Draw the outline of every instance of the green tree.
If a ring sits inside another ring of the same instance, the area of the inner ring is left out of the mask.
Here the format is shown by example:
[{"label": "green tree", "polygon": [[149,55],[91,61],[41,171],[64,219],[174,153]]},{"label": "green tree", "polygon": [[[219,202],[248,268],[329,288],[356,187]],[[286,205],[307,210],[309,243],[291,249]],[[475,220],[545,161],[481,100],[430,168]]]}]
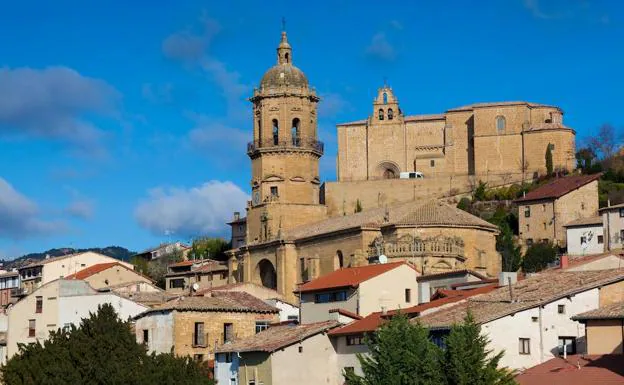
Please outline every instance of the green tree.
[{"label": "green tree", "polygon": [[473,201],[482,201],[486,200],[487,183],[482,181],[479,181],[477,186],[473,193]]},{"label": "green tree", "polygon": [[540,242],[532,245],[527,249],[522,262],[522,270],[527,273],[538,272],[546,268],[548,264],[555,262],[557,257],[557,247],[548,242]]},{"label": "green tree", "polygon": [[191,249],[188,255],[188,259],[197,260],[208,259],[225,260],[225,252],[231,248],[231,244],[222,238],[202,237],[193,240]]},{"label": "green tree", "polygon": [[358,198],[356,201],[354,212],[355,213],[361,212],[363,210],[361,201]]},{"label": "green tree", "polygon": [[444,368],[448,384],[457,385],[507,385],[516,384],[512,372],[506,368],[500,368],[499,364],[504,354],[502,351],[496,354],[486,348],[489,342],[488,338],[481,334],[480,326],[476,322],[469,311],[462,324],[453,326],[445,341]]},{"label": "green tree", "polygon": [[457,205],[457,208],[467,212],[471,212],[472,203],[470,199],[466,197],[462,197],[464,198],[461,198]]},{"label": "green tree", "polygon": [[399,314],[383,325],[375,332],[374,336],[364,338],[371,354],[365,356],[358,354],[357,358],[361,365],[364,376],[359,376],[351,372],[344,372],[347,385],[437,385],[445,383],[441,360],[442,355],[440,349],[428,339],[428,330],[417,324],[411,324],[406,316]]},{"label": "green tree", "polygon": [[13,357],[0,370],[5,383],[15,385],[71,385],[75,384],[94,385],[123,384],[133,385],[162,384],[182,384],[211,385],[207,370],[201,367],[188,357],[175,357],[171,355],[148,355],[145,346],[138,344],[128,322],[121,321],[110,304],[105,304],[98,308],[98,312],[82,320],[78,328],[72,326],[71,330],[51,332],[49,339],[41,343],[19,345],[19,353]]},{"label": "green tree", "polygon": [[503,271],[507,271],[511,272],[519,270],[522,261],[521,248],[515,241],[513,231],[509,224],[504,222],[499,225],[500,232],[496,239],[496,249],[501,254]]},{"label": "green tree", "polygon": [[552,144],[549,143],[546,150],[545,157],[545,162],[547,173],[548,177],[549,176],[553,175],[554,167],[553,163]]}]

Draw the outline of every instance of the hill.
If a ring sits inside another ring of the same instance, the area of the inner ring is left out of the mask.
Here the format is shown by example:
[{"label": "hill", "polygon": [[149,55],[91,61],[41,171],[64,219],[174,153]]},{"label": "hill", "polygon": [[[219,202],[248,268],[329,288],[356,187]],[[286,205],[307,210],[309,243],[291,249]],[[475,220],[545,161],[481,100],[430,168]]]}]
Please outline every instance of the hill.
[{"label": "hill", "polygon": [[56,248],[37,253],[32,253],[24,255],[13,260],[0,260],[3,263],[4,269],[16,268],[34,261],[43,259],[48,255],[51,257],[55,257],[70,254],[91,251],[112,257],[124,261],[128,261],[132,255],[136,254],[135,252],[119,246],[109,246],[102,248],[86,248],[82,249],[64,248]]}]

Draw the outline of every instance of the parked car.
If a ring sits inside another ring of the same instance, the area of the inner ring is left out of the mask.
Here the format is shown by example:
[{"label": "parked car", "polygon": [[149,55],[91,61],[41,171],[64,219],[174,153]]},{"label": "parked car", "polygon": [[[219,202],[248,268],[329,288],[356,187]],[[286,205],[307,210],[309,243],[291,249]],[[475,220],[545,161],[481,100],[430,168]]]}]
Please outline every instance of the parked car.
[{"label": "parked car", "polygon": [[400,179],[423,179],[424,177],[423,173],[421,172],[401,172],[400,175]]}]

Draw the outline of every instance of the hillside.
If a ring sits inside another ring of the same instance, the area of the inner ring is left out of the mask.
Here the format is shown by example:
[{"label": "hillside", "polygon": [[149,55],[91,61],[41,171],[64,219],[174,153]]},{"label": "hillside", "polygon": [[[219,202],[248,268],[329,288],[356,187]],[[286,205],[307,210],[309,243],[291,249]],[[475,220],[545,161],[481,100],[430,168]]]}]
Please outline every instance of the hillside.
[{"label": "hillside", "polygon": [[102,248],[87,248],[83,249],[63,248],[56,248],[37,253],[33,253],[27,254],[13,260],[0,260],[3,263],[4,269],[16,268],[34,261],[44,259],[48,255],[51,257],[55,257],[75,253],[90,251],[96,252],[105,255],[125,261],[128,261],[135,252],[119,246],[109,246]]}]

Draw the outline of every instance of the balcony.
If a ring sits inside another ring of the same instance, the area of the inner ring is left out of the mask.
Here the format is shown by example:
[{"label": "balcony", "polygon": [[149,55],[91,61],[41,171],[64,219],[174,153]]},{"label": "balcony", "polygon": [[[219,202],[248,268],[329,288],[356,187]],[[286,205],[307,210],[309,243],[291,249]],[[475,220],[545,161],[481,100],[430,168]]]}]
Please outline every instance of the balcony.
[{"label": "balcony", "polygon": [[323,155],[324,151],[324,143],[315,139],[305,138],[292,138],[289,140],[275,140],[271,139],[267,140],[249,142],[247,146],[247,152],[250,157],[264,151],[287,150],[308,150],[313,152],[319,156]]}]

